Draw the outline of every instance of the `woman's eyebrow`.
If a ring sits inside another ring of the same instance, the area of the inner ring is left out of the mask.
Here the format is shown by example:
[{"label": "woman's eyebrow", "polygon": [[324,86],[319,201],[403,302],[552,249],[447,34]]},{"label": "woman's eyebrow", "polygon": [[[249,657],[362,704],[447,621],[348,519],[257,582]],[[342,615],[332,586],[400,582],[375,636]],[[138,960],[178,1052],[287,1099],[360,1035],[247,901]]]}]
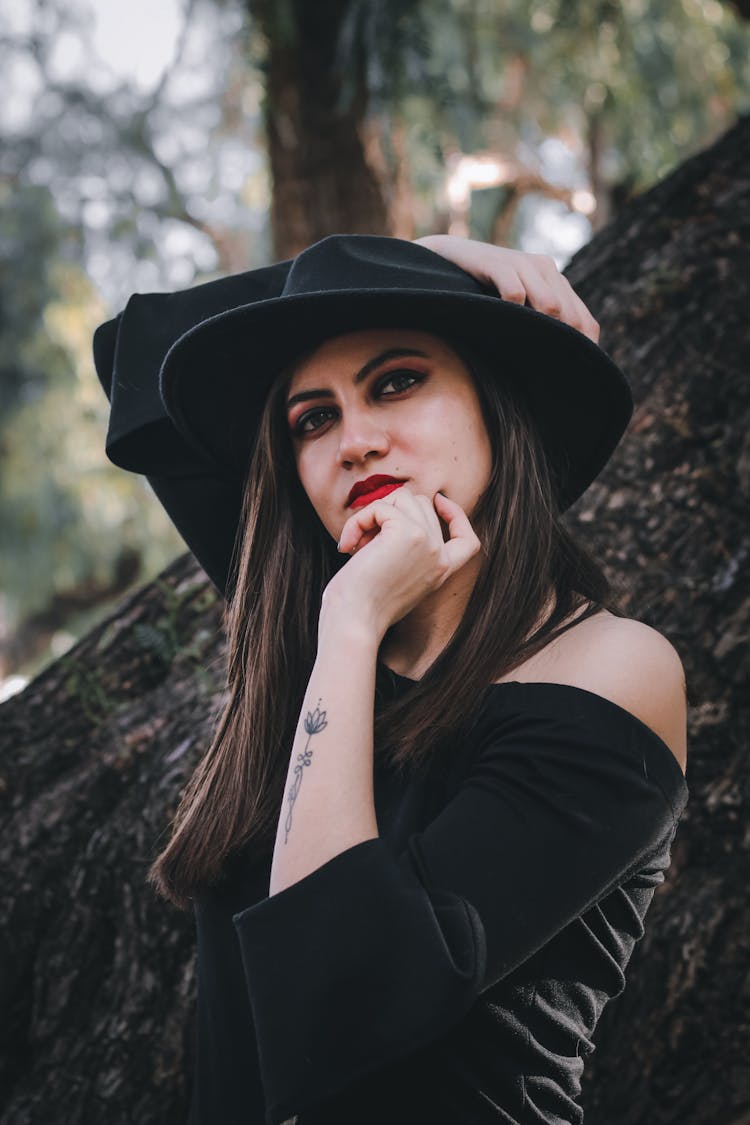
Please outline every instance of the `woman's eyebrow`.
[{"label": "woman's eyebrow", "polygon": [[[385,362],[390,359],[411,356],[417,356],[429,359],[428,353],[418,349],[398,347],[385,350],[368,361],[353,377],[354,384],[359,385],[372,371]],[[287,411],[298,402],[320,397],[333,397],[333,392],[329,389],[319,388],[304,391],[291,396],[287,401],[286,405]]]}]

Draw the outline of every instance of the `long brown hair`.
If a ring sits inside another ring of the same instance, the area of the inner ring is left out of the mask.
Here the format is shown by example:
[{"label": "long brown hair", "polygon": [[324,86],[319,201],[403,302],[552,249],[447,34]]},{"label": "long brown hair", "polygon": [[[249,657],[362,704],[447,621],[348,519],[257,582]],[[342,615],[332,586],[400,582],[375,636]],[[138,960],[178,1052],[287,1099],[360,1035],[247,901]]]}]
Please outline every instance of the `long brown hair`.
[{"label": "long brown hair", "polygon": [[[268,396],[246,476],[243,507],[226,610],[228,697],[211,744],[182,793],[169,842],[150,867],[149,880],[160,894],[184,910],[202,887],[218,881],[227,857],[252,841],[254,849],[272,851],[292,744],[316,654],[316,636],[322,593],[329,580],[346,561],[315,512],[298,478],[284,407],[291,370],[276,379]],[[561,521],[555,480],[538,431],[520,393],[462,341],[448,340],[474,378],[493,451],[493,466],[488,484],[470,518],[482,545],[483,562],[459,627],[421,679],[404,691],[375,703],[374,746],[400,772],[423,769],[455,736],[469,732],[489,685],[544,647],[554,636],[603,608],[624,617],[616,594],[598,561]],[[572,621],[566,619],[588,602],[587,608]],[[455,691],[457,669],[462,685]]]}]

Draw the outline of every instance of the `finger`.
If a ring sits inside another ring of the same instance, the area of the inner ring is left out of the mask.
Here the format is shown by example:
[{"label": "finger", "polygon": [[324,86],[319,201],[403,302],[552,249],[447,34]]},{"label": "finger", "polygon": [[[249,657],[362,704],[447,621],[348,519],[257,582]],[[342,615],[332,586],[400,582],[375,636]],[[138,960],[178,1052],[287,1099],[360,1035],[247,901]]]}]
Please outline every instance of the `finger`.
[{"label": "finger", "polygon": [[574,302],[578,311],[578,315],[580,330],[591,339],[594,343],[598,343],[600,334],[600,326],[580,297],[575,292],[571,287]]},{"label": "finger", "polygon": [[[559,296],[561,307],[559,318],[597,343],[599,338],[599,325],[585,304],[575,291],[568,280],[560,271],[552,258],[544,255],[535,255],[534,260],[539,273],[550,288]],[[556,315],[550,311],[550,315]]]},{"label": "finger", "polygon": [[424,528],[428,535],[434,539],[437,545],[441,545],[446,541],[447,535],[444,522],[442,522],[435,508],[434,499],[424,494],[416,494],[414,498],[420,509],[420,514]]},{"label": "finger", "polygon": [[[383,498],[391,502],[410,518],[419,523],[428,532],[439,532],[442,539],[442,532],[432,503],[429,498],[423,494],[415,494],[405,485]],[[373,539],[378,534],[380,527],[375,529],[360,533],[360,537],[351,545],[350,554],[354,553]]]},{"label": "finger", "polygon": [[526,285],[529,290],[531,303],[534,308],[562,322],[593,339],[593,330],[589,324],[589,317],[582,318],[580,304],[574,299],[575,295],[567,282],[564,287],[562,283],[566,280],[558,277],[553,286],[545,283],[538,285]]},{"label": "finger", "polygon": [[353,545],[349,553],[353,555],[355,553],[370,542],[377,537],[379,529],[362,533],[359,539]]},{"label": "finger", "polygon": [[534,254],[529,256],[522,275],[527,288],[527,292],[531,292],[533,304],[538,310],[562,320],[573,327],[578,327],[578,310],[575,305],[573,289],[561,273],[552,257],[541,254]]},{"label": "finger", "polygon": [[394,513],[399,511],[398,518],[409,518],[403,511],[396,508],[395,499],[396,492],[402,492],[404,488],[396,490],[387,496],[372,501],[360,509],[347,519],[342,530],[337,549],[342,552],[350,552],[358,541],[364,532],[372,531],[376,535],[387,521],[394,518]]},{"label": "finger", "polygon": [[447,555],[451,572],[460,568],[481,549],[481,543],[474,530],[465,512],[461,506],[438,491],[435,496],[435,505],[439,515],[446,522],[450,538],[443,546]]},{"label": "finger", "polygon": [[[443,527],[441,523],[441,518],[437,512],[434,500],[427,495],[415,493],[411,496],[417,508],[417,514],[420,516],[426,531],[440,537],[440,541],[444,543]],[[434,497],[440,496],[444,497],[444,494],[437,492]],[[400,488],[399,492],[405,491]],[[459,506],[459,510],[464,511]]]},{"label": "finger", "polygon": [[406,484],[388,495],[387,499],[393,500],[394,505],[427,528],[431,525],[427,521],[424,503],[430,504],[429,499],[422,494],[417,494],[410,485]]},{"label": "finger", "polygon": [[436,512],[433,501],[430,497],[424,494],[416,494],[414,500],[418,507],[420,518],[426,530],[433,534],[439,535],[442,542],[442,531],[439,518]]},{"label": "finger", "polygon": [[563,319],[564,305],[559,287],[555,287],[539,273],[528,268],[524,275],[524,283],[529,303],[536,310],[557,319]]},{"label": "finger", "polygon": [[491,279],[501,297],[507,301],[523,305],[528,297],[524,282],[518,273],[512,269],[494,270],[491,275]]}]

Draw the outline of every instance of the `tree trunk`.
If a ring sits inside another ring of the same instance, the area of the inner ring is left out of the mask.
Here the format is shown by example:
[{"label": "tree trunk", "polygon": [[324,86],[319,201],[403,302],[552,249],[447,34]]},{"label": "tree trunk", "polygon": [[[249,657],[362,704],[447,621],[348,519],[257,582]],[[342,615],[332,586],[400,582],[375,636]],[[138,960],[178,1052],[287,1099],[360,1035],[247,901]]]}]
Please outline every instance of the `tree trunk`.
[{"label": "tree trunk", "polygon": [[[676,838],[670,872],[654,898],[644,939],[636,945],[625,992],[605,1009],[583,1083],[587,1125],[740,1125],[750,1114],[748,904],[749,589],[750,367],[748,228],[750,224],[750,118],[744,118],[728,135],[629,206],[575,258],[568,276],[602,324],[602,345],[628,372],[638,405],[628,433],[604,472],[565,517],[603,558],[611,577],[629,588],[628,612],[667,634],[683,657],[689,682],[689,802]],[[0,1123],[66,1122],[77,1125],[183,1125],[189,1092],[195,988],[193,919],[160,902],[144,884],[145,871],[164,839],[180,790],[208,744],[223,697],[221,604],[191,555],[184,555],[154,583],[128,596],[110,617],[0,709],[3,829],[0,845],[3,967]]]},{"label": "tree trunk", "polygon": [[380,182],[366,159],[362,132],[367,101],[362,58],[346,59],[346,72],[336,63],[336,50],[341,26],[352,0],[289,0],[282,4],[269,0],[247,0],[249,11],[264,34],[267,52],[264,114],[273,187],[270,222],[276,259],[291,258],[314,242],[333,233],[389,234],[387,210]]},{"label": "tree trunk", "polygon": [[680,653],[686,669],[689,709],[689,804],[676,837],[670,873],[653,901],[644,939],[635,947],[626,991],[605,1009],[596,1034],[597,1050],[586,1069],[584,1093],[588,1125],[658,1125],[663,1122],[697,1125],[746,1125],[750,1120],[750,999],[748,817],[750,802],[750,585],[747,566],[750,555],[750,240],[750,116],[746,116],[711,148],[686,162],[663,182],[631,203],[571,263],[565,275],[601,323],[601,343],[630,376],[637,406],[626,437],[604,474],[570,510],[574,523],[583,525],[613,572],[629,589],[628,612],[666,633]]}]

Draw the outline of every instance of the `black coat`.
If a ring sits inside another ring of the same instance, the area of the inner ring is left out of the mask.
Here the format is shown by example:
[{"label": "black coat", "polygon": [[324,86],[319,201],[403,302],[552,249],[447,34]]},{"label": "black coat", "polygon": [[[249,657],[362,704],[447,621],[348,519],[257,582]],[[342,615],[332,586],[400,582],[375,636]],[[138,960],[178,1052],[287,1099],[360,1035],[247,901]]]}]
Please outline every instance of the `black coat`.
[{"label": "black coat", "polygon": [[[278,1125],[297,1115],[299,1125],[464,1125],[540,1122],[581,1125],[580,1081],[585,1059],[594,1048],[591,1038],[604,1005],[626,987],[624,973],[654,893],[669,866],[671,842],[689,796],[685,778],[668,745],[636,716],[595,693],[562,684],[506,682],[492,685],[469,745],[451,747],[444,767],[412,780],[397,777],[376,752],[374,778],[379,837],[350,847],[284,890],[267,898],[272,854],[237,853],[230,861],[225,882],[197,897],[198,971],[197,1057],[190,1125]],[[377,692],[408,692],[411,681],[378,663]]]}]

